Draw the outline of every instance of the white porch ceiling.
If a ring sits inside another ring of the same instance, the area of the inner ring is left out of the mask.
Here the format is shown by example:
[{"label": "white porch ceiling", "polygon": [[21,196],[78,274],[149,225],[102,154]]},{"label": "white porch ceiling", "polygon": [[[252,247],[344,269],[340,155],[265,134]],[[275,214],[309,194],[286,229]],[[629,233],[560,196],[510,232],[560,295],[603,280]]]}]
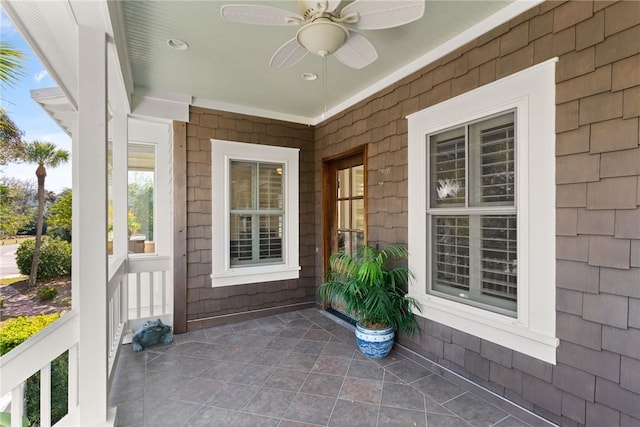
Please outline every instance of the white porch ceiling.
[{"label": "white porch ceiling", "polygon": [[[325,107],[322,88],[322,58],[310,54],[292,68],[280,69],[268,67],[269,60],[278,47],[295,36],[297,27],[285,26],[281,27],[239,24],[225,21],[220,17],[220,6],[230,3],[253,3],[266,4],[297,12],[297,1],[137,1],[109,2],[110,14],[120,16],[127,54],[128,71],[136,91],[189,95],[195,105],[313,124],[319,122]],[[379,59],[359,71],[345,66],[332,57],[328,58],[326,107],[330,115],[354,103],[411,71],[422,58],[431,55],[429,62],[445,52],[447,44],[464,33],[488,29],[487,18],[494,26],[498,23],[493,15],[512,5],[512,0],[486,1],[427,1],[424,18],[404,26],[387,30],[361,31],[377,48]],[[171,49],[166,41],[173,38],[187,42],[190,49],[182,51]],[[300,76],[308,71],[319,76],[316,81],[305,81]]]},{"label": "white porch ceiling", "polygon": [[[76,0],[52,1],[8,0],[2,6],[60,87],[57,93],[42,91],[34,96],[69,132],[69,110],[76,111],[77,85],[81,72],[76,67],[78,55],[76,38],[78,25],[86,26],[108,33],[109,101],[111,110],[167,120],[188,120],[188,105],[192,105],[315,125],[322,121],[325,109],[327,118],[362,100],[536,5],[543,0],[426,0],[425,14],[421,19],[404,26],[382,30],[359,31],[377,48],[378,59],[361,70],[349,68],[330,56],[328,60],[326,106],[323,96],[322,58],[310,54],[291,68],[271,68],[268,64],[273,53],[284,43],[295,36],[297,27],[249,25],[224,21],[220,15],[220,7],[230,3],[254,3],[298,11],[297,0],[281,0],[166,0],[162,1]],[[173,50],[167,44],[168,39],[182,39],[190,45],[188,50]],[[314,73],[320,77],[314,81],[302,80],[302,73]],[[70,106],[61,106],[66,95]]]}]

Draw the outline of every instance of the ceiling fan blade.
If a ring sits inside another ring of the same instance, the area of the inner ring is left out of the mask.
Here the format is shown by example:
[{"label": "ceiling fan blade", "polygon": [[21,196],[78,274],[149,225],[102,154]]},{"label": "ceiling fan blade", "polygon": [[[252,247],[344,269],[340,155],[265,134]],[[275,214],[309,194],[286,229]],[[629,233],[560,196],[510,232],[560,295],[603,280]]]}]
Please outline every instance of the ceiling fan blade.
[{"label": "ceiling fan blade", "polygon": [[294,65],[307,55],[308,50],[301,46],[298,42],[296,38],[293,38],[280,47],[274,54],[271,59],[269,65],[275,68],[287,68]]},{"label": "ceiling fan blade", "polygon": [[353,28],[369,30],[383,29],[395,27],[407,24],[421,18],[424,14],[425,4],[425,0],[357,0],[352,3],[344,7],[341,12],[341,17],[346,17],[351,14],[357,13],[359,19],[354,23],[350,25]]},{"label": "ceiling fan blade", "polygon": [[378,56],[375,47],[363,36],[357,33],[350,32],[347,42],[333,54],[339,61],[348,66],[355,69],[359,69],[363,68],[376,60]]},{"label": "ceiling fan blade", "polygon": [[255,5],[228,4],[222,6],[220,10],[222,18],[230,21],[242,23],[264,25],[298,25],[304,20],[299,14],[287,10],[269,6]]}]

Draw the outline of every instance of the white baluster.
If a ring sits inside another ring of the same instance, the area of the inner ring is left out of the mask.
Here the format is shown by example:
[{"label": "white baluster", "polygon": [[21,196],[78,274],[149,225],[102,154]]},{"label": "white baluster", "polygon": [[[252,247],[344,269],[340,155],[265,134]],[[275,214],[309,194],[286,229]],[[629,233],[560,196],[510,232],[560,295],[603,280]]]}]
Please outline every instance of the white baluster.
[{"label": "white baluster", "polygon": [[51,427],[51,363],[49,363],[40,370],[40,423],[41,427]]}]

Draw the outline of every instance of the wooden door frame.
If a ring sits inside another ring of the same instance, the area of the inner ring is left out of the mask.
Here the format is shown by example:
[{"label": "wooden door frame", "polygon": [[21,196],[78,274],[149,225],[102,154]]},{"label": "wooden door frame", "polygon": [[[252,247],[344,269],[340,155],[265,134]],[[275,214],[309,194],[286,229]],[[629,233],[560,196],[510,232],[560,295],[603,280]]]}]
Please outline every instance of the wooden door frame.
[{"label": "wooden door frame", "polygon": [[322,158],[322,231],[323,255],[323,277],[329,268],[329,259],[335,238],[335,234],[331,228],[338,221],[335,217],[335,183],[331,181],[334,176],[337,162],[343,161],[347,162],[357,157],[362,159],[365,194],[364,201],[364,220],[365,218],[364,241],[366,245],[368,232],[368,192],[367,143],[332,156]]}]

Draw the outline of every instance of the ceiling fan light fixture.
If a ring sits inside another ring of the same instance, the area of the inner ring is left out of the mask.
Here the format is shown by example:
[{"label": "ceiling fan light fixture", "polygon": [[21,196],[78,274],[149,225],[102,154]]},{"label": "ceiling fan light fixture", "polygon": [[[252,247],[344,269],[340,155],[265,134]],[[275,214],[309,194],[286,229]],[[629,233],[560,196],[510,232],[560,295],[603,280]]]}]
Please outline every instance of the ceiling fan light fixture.
[{"label": "ceiling fan light fixture", "polygon": [[332,54],[342,46],[346,41],[348,37],[348,31],[343,27],[327,18],[319,18],[314,21],[300,28],[297,33],[297,39],[298,43],[312,53],[321,56],[326,56]]}]

